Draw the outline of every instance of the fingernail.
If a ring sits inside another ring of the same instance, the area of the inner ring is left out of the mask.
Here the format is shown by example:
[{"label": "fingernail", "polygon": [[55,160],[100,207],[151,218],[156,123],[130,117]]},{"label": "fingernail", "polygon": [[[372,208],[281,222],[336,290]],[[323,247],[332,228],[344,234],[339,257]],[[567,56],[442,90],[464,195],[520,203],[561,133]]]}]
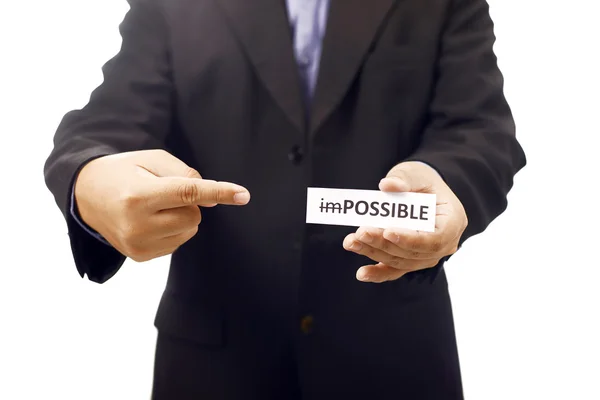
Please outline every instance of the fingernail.
[{"label": "fingernail", "polygon": [[363,246],[358,242],[354,241],[350,246],[351,251],[352,250],[359,251],[361,250]]},{"label": "fingernail", "polygon": [[373,239],[373,238],[370,234],[365,232],[360,237],[360,241],[361,241],[368,244],[372,243]]},{"label": "fingernail", "polygon": [[365,271],[359,270],[357,274],[357,279],[363,282],[368,282],[369,280],[369,278]]},{"label": "fingernail", "polygon": [[234,202],[234,203],[238,204],[243,205],[248,203],[250,199],[250,194],[247,192],[239,192],[241,193],[236,193],[233,198]]}]

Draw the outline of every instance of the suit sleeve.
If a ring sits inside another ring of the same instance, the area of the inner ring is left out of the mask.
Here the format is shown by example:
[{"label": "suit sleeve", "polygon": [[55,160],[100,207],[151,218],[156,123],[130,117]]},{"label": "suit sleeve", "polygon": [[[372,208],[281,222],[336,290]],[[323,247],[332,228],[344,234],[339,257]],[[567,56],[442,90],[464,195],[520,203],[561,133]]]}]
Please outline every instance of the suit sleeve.
[{"label": "suit sleeve", "polygon": [[129,151],[164,148],[172,116],[172,85],[166,26],[163,14],[154,0],[129,0],[130,8],[120,26],[122,42],[119,52],[103,66],[103,83],[93,91],[87,104],[82,109],[69,112],[63,118],[54,136],[54,147],[45,164],[44,170],[45,180],[66,220],[74,259],[79,274],[102,284],[116,273],[125,260],[124,256],[89,233],[74,219],[70,209],[76,209],[71,200],[71,191],[78,173],[85,164],[94,158]]},{"label": "suit sleeve", "polygon": [[407,161],[422,161],[436,169],[460,200],[465,208],[469,223],[460,241],[461,246],[466,239],[481,232],[507,208],[507,193],[512,188],[514,175],[526,164],[525,153],[516,139],[514,120],[503,93],[503,77],[497,65],[497,60],[493,50],[495,36],[487,2],[483,0],[453,0],[441,39],[435,88],[430,108],[430,117],[416,151]]},{"label": "suit sleeve", "polygon": [[70,213],[69,218],[71,218],[84,230],[93,237],[109,246],[112,246],[104,237],[94,230],[88,225],[84,222],[78,212],[77,205],[75,200],[74,193],[75,188],[73,186],[71,190],[70,201]]}]

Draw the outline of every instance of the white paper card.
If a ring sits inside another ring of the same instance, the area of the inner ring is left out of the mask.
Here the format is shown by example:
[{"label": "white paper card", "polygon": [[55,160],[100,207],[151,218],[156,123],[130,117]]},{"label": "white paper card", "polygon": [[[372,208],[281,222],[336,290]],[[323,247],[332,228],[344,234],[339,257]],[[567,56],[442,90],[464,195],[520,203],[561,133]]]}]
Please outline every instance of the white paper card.
[{"label": "white paper card", "polygon": [[434,232],[435,228],[436,202],[436,194],[414,193],[390,193],[374,190],[336,189],[324,188],[308,188],[306,222],[312,224],[320,224],[346,226],[386,228],[396,227],[429,232]]}]

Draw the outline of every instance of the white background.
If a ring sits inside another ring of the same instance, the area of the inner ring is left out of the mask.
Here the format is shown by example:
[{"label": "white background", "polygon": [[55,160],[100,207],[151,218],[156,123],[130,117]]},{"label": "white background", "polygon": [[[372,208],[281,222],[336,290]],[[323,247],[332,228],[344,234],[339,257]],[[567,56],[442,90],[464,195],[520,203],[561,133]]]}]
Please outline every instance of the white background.
[{"label": "white background", "polygon": [[[498,39],[496,50],[506,81],[506,92],[517,121],[519,138],[528,156],[529,165],[517,176],[516,185],[509,198],[509,209],[483,234],[470,240],[448,265],[466,396],[470,400],[600,399],[600,289],[598,165],[600,47],[598,8],[594,0],[491,0]],[[101,286],[79,278],[73,265],[64,221],[43,183],[42,166],[51,149],[54,131],[65,111],[85,105],[91,90],[101,82],[100,66],[118,50],[120,43],[117,27],[128,7],[124,0],[58,0],[2,1],[0,11],[0,210],[0,399],[148,399],[150,392],[155,334],[152,322],[167,273],[167,258],[139,265],[129,261],[114,279]]]}]

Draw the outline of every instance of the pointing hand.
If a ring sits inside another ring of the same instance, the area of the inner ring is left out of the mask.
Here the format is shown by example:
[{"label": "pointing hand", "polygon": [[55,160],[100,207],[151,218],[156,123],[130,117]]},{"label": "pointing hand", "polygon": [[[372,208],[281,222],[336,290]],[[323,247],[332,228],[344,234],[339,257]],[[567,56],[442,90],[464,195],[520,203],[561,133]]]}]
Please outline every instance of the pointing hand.
[{"label": "pointing hand", "polygon": [[84,222],[100,234],[121,253],[139,262],[170,254],[196,234],[201,220],[200,207],[211,207],[217,205],[246,205],[250,199],[250,194],[245,188],[235,184],[202,179],[199,173],[167,152],[159,150],[129,152],[101,157],[86,164],[78,175],[75,186],[75,198],[79,213]]}]

